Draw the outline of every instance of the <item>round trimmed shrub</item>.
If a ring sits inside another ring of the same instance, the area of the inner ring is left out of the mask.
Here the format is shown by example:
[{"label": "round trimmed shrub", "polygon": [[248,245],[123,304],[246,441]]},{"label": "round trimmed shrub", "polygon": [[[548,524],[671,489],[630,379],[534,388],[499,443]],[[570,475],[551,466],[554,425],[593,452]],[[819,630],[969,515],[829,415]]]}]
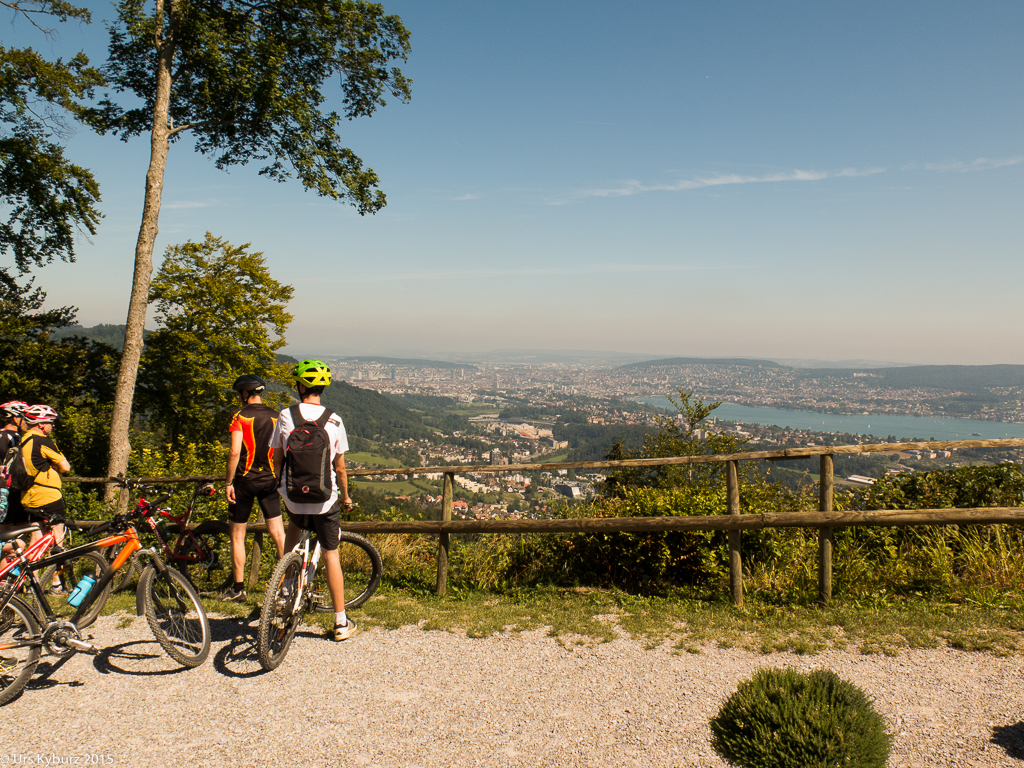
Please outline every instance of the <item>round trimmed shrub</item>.
[{"label": "round trimmed shrub", "polygon": [[709,724],[713,734],[712,745],[717,754],[732,764],[746,768],[884,768],[892,745],[884,721],[864,691],[828,670],[817,670],[806,674],[790,669],[761,669],[749,680],[741,682]]}]

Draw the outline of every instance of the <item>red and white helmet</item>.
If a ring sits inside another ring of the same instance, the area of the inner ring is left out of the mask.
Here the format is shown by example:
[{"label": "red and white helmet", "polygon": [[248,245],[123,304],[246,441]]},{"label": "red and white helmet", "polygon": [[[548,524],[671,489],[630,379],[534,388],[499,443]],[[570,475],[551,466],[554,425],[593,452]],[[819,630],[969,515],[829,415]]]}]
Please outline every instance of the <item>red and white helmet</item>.
[{"label": "red and white helmet", "polygon": [[29,407],[27,403],[22,401],[8,401],[0,405],[0,411],[10,419],[19,418],[23,415],[24,411]]},{"label": "red and white helmet", "polygon": [[31,424],[35,424],[50,423],[54,422],[59,418],[59,414],[52,408],[46,405],[34,405],[25,409],[23,416],[24,419]]}]

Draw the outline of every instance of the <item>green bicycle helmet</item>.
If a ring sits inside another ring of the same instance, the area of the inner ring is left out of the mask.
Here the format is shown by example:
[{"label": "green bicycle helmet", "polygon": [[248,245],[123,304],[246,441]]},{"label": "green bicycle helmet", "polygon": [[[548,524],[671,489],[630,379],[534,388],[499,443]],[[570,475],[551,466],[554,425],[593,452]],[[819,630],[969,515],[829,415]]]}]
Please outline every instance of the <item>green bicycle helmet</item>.
[{"label": "green bicycle helmet", "polygon": [[308,387],[326,387],[331,385],[331,372],[329,367],[321,361],[317,360],[303,360],[294,367],[293,374],[296,383],[300,383]]}]

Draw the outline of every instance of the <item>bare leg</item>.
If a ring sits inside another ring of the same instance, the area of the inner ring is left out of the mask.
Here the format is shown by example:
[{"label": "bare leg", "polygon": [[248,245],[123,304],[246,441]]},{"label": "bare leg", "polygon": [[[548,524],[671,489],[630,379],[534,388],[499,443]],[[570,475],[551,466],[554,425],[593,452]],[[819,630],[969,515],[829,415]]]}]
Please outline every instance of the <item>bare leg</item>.
[{"label": "bare leg", "polygon": [[344,580],[338,550],[323,551],[323,558],[326,569],[327,580],[333,603],[335,614],[345,610],[344,587]]},{"label": "bare leg", "polygon": [[238,523],[229,521],[231,544],[232,568],[232,575],[234,583],[238,583],[243,581],[243,574],[245,562],[246,550],[245,552],[246,523]]},{"label": "bare leg", "polygon": [[282,558],[285,550],[285,536],[282,516],[275,517],[266,519],[269,534],[274,543],[277,550],[277,556],[279,560]]}]

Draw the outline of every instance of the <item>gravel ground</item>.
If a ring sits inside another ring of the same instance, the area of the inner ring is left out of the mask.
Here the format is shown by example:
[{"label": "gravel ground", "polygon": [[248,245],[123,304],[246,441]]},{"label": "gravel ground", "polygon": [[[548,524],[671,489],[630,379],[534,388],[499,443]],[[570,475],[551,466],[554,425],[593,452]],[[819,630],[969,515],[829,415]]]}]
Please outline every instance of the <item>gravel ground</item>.
[{"label": "gravel ground", "polygon": [[281,669],[263,674],[253,648],[256,622],[213,617],[214,645],[206,665],[183,671],[162,654],[141,617],[122,629],[123,615],[104,617],[88,630],[106,651],[97,656],[77,655],[42,680],[39,674],[21,696],[1,709],[4,723],[0,737],[0,765],[78,764],[140,767],[176,765],[247,766],[555,766],[725,766],[710,748],[707,722],[738,682],[761,666],[828,667],[872,694],[896,738],[891,766],[1024,766],[1024,720],[1018,701],[1024,657],[1002,658],[943,649],[908,651],[895,658],[831,651],[814,656],[756,655],[741,650],[708,648],[701,654],[675,654],[666,648],[647,650],[628,638],[594,646],[564,647],[541,631],[479,639],[409,627],[394,631],[370,630],[342,644],[330,643],[314,630],[298,634]]}]

